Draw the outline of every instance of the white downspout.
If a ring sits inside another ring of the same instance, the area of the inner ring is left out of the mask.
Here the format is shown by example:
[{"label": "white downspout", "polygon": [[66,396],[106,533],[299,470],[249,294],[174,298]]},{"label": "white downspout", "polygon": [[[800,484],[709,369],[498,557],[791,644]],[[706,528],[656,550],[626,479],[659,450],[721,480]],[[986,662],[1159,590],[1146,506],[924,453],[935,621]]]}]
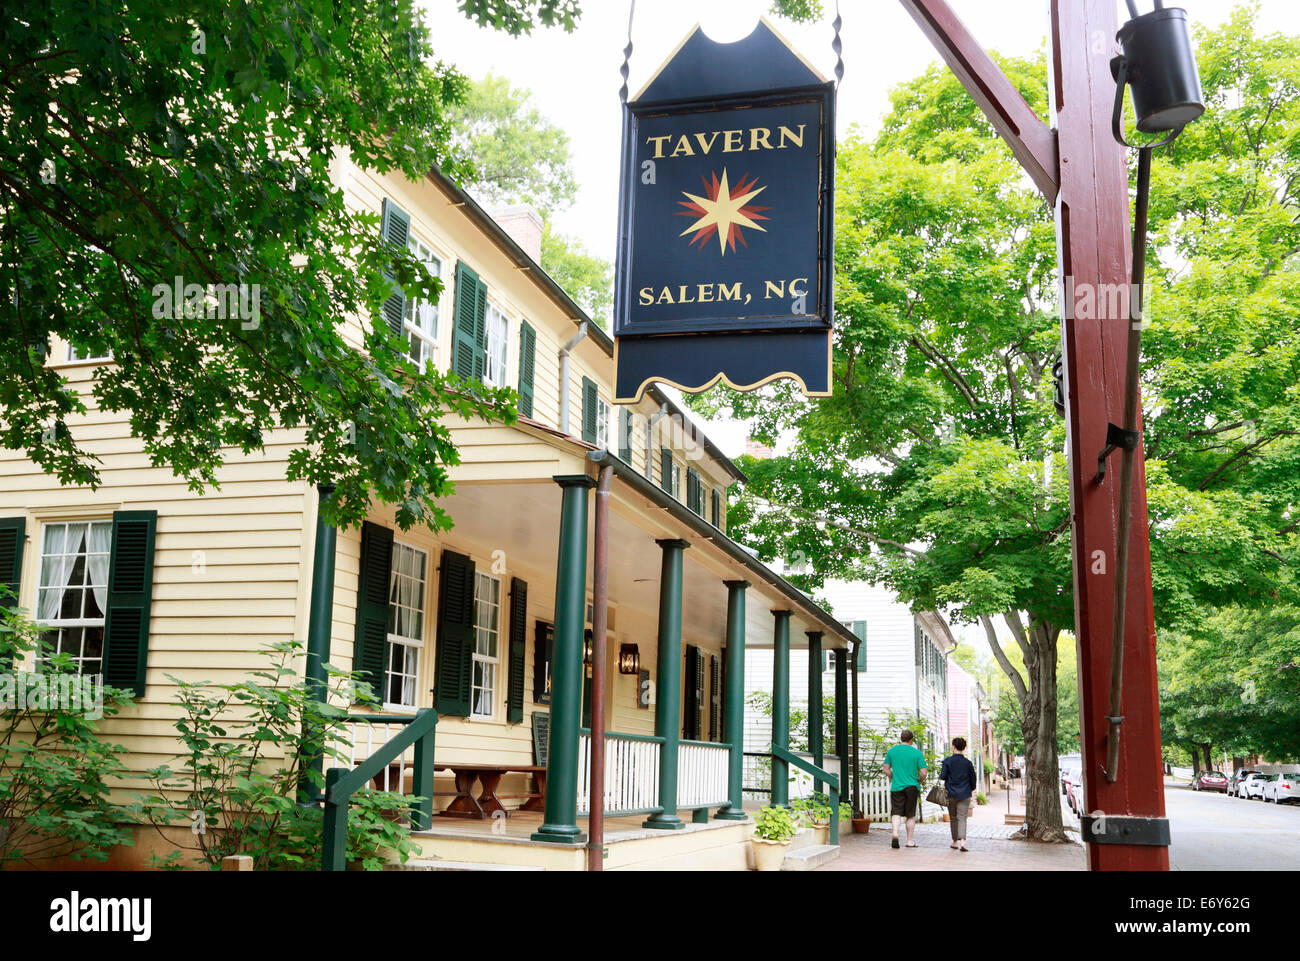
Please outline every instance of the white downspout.
[{"label": "white downspout", "polygon": [[572,350],[583,340],[587,333],[587,321],[582,321],[579,325],[577,333],[559,350],[560,376],[560,432],[566,435],[570,434],[569,425],[569,401],[570,393],[569,389],[570,373],[569,357]]}]

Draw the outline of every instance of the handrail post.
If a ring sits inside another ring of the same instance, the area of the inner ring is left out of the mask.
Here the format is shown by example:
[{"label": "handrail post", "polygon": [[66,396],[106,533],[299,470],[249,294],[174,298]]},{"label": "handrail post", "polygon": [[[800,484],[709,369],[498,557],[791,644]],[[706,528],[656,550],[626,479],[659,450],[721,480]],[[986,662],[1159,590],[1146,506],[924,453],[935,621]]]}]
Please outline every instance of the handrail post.
[{"label": "handrail post", "polygon": [[[413,768],[413,792],[420,799],[412,802],[411,818],[413,830],[422,831],[428,829],[431,824],[433,800],[435,762],[435,726],[416,741]],[[417,720],[431,712],[432,709],[425,708],[416,713]]]},{"label": "handrail post", "polygon": [[[808,729],[809,752],[813,757],[813,763],[821,768],[824,764],[823,728],[824,724],[823,709],[822,642],[823,632],[819,631],[806,631],[808,646],[808,660],[809,682],[807,719]],[[814,793],[821,793],[823,785],[820,780],[814,779],[813,786]]]},{"label": "handrail post", "polygon": [[321,871],[340,871],[345,869],[346,859],[348,803],[347,798],[340,803],[332,799],[332,789],[348,772],[345,768],[333,767],[326,774],[326,782],[324,798]]}]

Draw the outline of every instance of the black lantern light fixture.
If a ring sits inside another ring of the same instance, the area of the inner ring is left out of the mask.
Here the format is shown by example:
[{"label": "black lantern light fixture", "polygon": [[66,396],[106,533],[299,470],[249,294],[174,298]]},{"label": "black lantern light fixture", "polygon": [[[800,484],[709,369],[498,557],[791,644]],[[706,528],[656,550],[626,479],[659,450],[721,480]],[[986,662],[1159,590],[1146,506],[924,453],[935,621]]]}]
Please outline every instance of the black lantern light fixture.
[{"label": "black lantern light fixture", "polygon": [[629,644],[625,643],[620,646],[619,659],[619,673],[623,675],[637,675],[639,671],[639,649],[637,644],[633,643]]},{"label": "black lantern light fixture", "polygon": [[[1112,121],[1113,136],[1120,144],[1139,148],[1133,235],[1126,380],[1122,425],[1108,424],[1106,441],[1098,459],[1097,483],[1105,478],[1107,457],[1116,450],[1122,450],[1119,493],[1108,723],[1106,781],[1117,781],[1122,704],[1122,676],[1134,458],[1140,439],[1137,427],[1140,340],[1145,316],[1145,272],[1148,207],[1152,150],[1171,143],[1187,124],[1202,115],[1205,105],[1184,9],[1164,7],[1162,0],[1155,0],[1155,10],[1139,15],[1135,0],[1126,0],[1132,18],[1116,34],[1122,53],[1110,62],[1117,84]],[[1131,144],[1123,137],[1123,108],[1125,87],[1131,89],[1138,132],[1165,135],[1161,140],[1146,144]]]}]

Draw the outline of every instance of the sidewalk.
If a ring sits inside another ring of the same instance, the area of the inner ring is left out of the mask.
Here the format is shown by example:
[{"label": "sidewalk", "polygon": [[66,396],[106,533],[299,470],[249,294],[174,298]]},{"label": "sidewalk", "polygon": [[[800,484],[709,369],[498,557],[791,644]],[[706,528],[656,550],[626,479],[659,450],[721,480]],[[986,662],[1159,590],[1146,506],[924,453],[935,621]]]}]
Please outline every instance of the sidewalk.
[{"label": "sidewalk", "polygon": [[[858,871],[891,870],[927,871],[966,870],[1083,871],[1085,867],[1083,847],[1079,844],[1047,844],[1009,839],[1019,829],[1019,825],[1006,825],[1007,793],[1001,790],[994,790],[987,805],[974,805],[968,825],[966,853],[951,849],[950,826],[943,822],[917,824],[914,837],[917,849],[890,848],[891,828],[887,822],[873,823],[868,835],[846,834],[841,837],[841,852],[838,858],[817,869],[823,871]],[[1023,813],[1023,799],[1014,791],[1011,797],[1011,813]],[[1073,824],[1077,831],[1077,820],[1071,817],[1065,822],[1068,829]],[[906,842],[900,831],[900,844]]]}]

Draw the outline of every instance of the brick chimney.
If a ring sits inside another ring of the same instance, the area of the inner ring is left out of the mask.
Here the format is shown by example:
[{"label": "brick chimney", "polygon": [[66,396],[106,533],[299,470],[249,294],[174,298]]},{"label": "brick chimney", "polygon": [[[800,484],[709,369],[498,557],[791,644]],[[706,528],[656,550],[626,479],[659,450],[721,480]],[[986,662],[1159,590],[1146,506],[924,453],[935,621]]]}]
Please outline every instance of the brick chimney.
[{"label": "brick chimney", "polygon": [[774,456],[775,452],[772,448],[766,446],[752,439],[747,439],[745,453],[750,456],[761,459],[765,459]]},{"label": "brick chimney", "polygon": [[532,260],[540,265],[541,261],[541,246],[543,230],[543,222],[537,211],[531,205],[523,204],[492,210],[491,215],[496,222],[520,247]]}]

